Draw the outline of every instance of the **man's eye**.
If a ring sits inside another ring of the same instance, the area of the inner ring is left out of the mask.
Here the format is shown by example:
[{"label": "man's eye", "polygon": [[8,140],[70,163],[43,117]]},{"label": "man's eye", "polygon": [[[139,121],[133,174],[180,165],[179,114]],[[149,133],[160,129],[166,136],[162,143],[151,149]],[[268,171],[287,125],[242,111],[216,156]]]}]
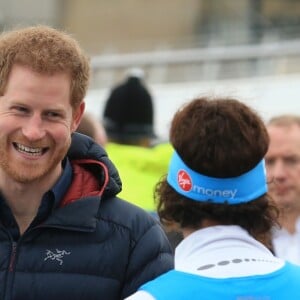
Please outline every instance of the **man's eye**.
[{"label": "man's eye", "polygon": [[267,167],[270,166],[272,166],[274,164],[274,160],[272,159],[265,159],[265,163]]},{"label": "man's eye", "polygon": [[54,118],[58,118],[62,116],[58,113],[56,112],[55,112],[48,112],[47,115],[47,117]]},{"label": "man's eye", "polygon": [[13,110],[18,111],[16,112],[24,113],[28,112],[28,109],[24,107],[20,106],[17,106],[13,107]]},{"label": "man's eye", "polygon": [[285,164],[288,165],[294,165],[298,163],[299,161],[300,160],[296,157],[292,157],[290,158],[286,158],[285,160]]}]

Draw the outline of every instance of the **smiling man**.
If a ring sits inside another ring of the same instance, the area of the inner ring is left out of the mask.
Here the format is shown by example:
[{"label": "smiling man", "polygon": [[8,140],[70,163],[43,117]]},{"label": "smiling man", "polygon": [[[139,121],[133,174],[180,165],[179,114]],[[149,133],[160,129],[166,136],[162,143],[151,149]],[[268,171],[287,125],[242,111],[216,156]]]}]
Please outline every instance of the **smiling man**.
[{"label": "smiling man", "polygon": [[37,26],[4,33],[0,36],[0,239],[0,299],[48,299],[122,299],[136,290],[143,283],[170,269],[173,265],[170,246],[159,224],[144,211],[116,197],[121,188],[121,182],[116,169],[104,150],[91,139],[83,135],[75,133],[84,112],[84,98],[88,85],[90,69],[88,59],[74,39],[66,33],[44,26]]}]

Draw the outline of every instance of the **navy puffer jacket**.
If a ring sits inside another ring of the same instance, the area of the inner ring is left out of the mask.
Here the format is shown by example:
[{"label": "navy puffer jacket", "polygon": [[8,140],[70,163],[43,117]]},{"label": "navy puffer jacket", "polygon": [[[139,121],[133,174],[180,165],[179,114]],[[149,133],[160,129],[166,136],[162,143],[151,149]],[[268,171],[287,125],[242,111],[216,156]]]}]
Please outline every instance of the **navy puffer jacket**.
[{"label": "navy puffer jacket", "polygon": [[62,299],[83,300],[106,300],[123,299],[137,290],[140,285],[167,271],[173,267],[173,259],[169,244],[159,224],[149,215],[141,209],[116,197],[121,188],[121,182],[116,169],[107,156],[105,151],[90,139],[82,135],[75,133],[72,139],[72,144],[68,154],[73,170],[73,181],[59,208],[55,209],[49,218],[42,224],[25,232],[17,243],[13,242],[7,230],[0,224],[0,300],[58,300]]}]

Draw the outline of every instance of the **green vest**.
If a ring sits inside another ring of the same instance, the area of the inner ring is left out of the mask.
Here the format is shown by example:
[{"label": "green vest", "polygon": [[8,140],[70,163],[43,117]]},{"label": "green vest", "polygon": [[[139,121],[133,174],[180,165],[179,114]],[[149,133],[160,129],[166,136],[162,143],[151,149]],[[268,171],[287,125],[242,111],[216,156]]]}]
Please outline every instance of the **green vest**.
[{"label": "green vest", "polygon": [[148,211],[156,211],[156,207],[154,201],[154,192],[155,186],[162,176],[167,174],[169,162],[173,151],[172,146],[168,143],[162,143],[150,148],[148,148],[137,146],[124,145],[112,143],[108,143],[105,147],[109,157],[119,171],[122,183],[122,190],[118,196]]}]

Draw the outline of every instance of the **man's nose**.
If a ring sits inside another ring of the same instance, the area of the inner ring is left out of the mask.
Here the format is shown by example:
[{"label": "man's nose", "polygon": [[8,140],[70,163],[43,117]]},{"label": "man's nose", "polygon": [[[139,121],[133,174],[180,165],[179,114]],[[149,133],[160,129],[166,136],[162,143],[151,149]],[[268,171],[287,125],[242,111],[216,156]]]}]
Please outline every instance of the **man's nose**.
[{"label": "man's nose", "polygon": [[287,170],[285,165],[283,161],[279,160],[272,164],[272,166],[267,166],[267,172],[268,178],[269,180],[276,179],[278,180],[283,179],[285,178]]},{"label": "man's nose", "polygon": [[23,126],[22,132],[23,130],[23,135],[29,140],[33,141],[38,140],[44,137],[45,135],[45,130],[42,118],[41,117],[37,115],[33,115],[33,116],[26,120],[26,122]]}]

